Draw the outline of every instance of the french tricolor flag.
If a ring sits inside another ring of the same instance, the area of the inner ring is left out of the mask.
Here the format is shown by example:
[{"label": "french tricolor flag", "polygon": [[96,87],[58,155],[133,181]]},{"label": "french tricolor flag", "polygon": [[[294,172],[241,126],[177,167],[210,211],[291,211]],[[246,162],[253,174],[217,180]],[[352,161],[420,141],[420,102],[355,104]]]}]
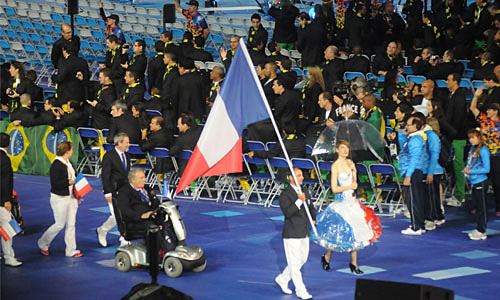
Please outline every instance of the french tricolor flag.
[{"label": "french tricolor flag", "polygon": [[212,176],[242,171],[242,131],[248,125],[265,119],[270,118],[270,111],[262,88],[243,40],[240,39],[239,46],[232,61],[231,65],[208,117],[205,126],[177,187],[176,194],[180,192],[195,180],[200,177]]},{"label": "french tricolor flag", "polygon": [[7,241],[13,237],[22,230],[15,219],[13,217],[8,223],[1,227],[0,228],[0,236],[6,241]]},{"label": "french tricolor flag", "polygon": [[74,194],[77,199],[81,199],[82,198],[88,193],[92,190],[92,188],[85,177],[84,177],[82,173],[79,173],[75,180],[74,189]]}]

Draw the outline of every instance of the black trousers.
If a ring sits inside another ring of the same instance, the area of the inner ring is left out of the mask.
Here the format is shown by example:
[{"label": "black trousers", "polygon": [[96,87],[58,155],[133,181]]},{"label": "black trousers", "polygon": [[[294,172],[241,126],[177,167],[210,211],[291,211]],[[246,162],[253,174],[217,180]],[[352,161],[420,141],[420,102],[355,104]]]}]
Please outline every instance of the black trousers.
[{"label": "black trousers", "polygon": [[474,202],[476,208],[476,212],[477,230],[482,233],[486,233],[487,217],[487,191],[488,187],[487,180],[473,185],[472,186],[472,198]]},{"label": "black trousers", "polygon": [[500,212],[500,156],[495,156],[491,155],[490,158],[490,178],[492,183],[494,194],[496,210],[496,212]]},{"label": "black trousers", "polygon": [[[445,219],[441,207],[440,191],[441,179],[442,175],[438,174],[433,176],[433,182],[429,184],[425,183],[426,189],[426,196],[424,199],[424,210],[425,220],[433,221]],[[424,176],[424,180],[427,178]]]},{"label": "black trousers", "polygon": [[423,182],[423,174],[421,170],[416,169],[413,173],[411,177],[411,186],[403,186],[403,190],[405,198],[406,203],[410,212],[411,218],[411,228],[416,231],[420,229],[424,229],[424,208],[425,186]]}]

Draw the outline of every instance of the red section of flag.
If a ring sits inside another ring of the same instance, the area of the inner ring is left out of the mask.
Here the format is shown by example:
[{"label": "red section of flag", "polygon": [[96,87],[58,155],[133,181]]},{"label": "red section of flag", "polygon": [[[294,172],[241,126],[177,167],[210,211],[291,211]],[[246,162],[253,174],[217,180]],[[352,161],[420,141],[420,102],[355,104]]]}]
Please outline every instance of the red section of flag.
[{"label": "red section of flag", "polygon": [[202,154],[199,150],[198,146],[196,146],[187,165],[176,190],[176,195],[199,177],[213,176],[222,174],[242,172],[242,138],[240,138],[227,155],[225,156],[210,168]]}]

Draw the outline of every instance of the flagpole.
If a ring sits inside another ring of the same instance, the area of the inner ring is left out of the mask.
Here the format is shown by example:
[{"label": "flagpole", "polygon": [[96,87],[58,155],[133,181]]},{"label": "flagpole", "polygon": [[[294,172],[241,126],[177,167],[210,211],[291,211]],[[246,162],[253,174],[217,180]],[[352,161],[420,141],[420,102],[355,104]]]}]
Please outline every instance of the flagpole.
[{"label": "flagpole", "polygon": [[[258,85],[259,93],[261,94],[261,98],[264,104],[269,115],[279,142],[283,151],[286,160],[290,171],[295,183],[296,183],[300,193],[302,193],[302,191],[297,179],[290,159],[287,151],[285,147],[278,128],[276,123],[271,109],[267,101],[265,94],[261,85]],[[240,38],[239,44],[243,51],[246,59],[249,64],[254,65],[251,61],[250,57],[245,44],[243,38]],[[304,207],[310,223],[312,227],[314,233],[317,237],[318,235],[316,228],[314,224],[306,201],[304,203]],[[251,68],[251,72],[255,80],[258,81],[258,77],[254,68]]]}]

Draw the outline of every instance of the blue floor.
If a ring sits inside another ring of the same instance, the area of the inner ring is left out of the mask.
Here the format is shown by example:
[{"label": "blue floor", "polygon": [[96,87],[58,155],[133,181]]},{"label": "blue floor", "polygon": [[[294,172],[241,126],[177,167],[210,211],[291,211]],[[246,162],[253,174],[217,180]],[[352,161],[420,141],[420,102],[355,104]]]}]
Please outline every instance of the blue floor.
[{"label": "blue floor", "polygon": [[[434,285],[454,290],[457,299],[498,299],[500,292],[499,278],[500,266],[500,218],[491,218],[489,224],[489,235],[486,241],[469,241],[466,232],[474,228],[474,218],[464,209],[453,209],[449,208],[447,212],[448,222],[437,230],[417,237],[401,236],[400,230],[408,226],[408,221],[401,218],[382,218],[384,233],[377,242],[359,253],[359,265],[366,274],[355,276],[348,271],[349,253],[338,253],[333,256],[332,265],[334,271],[327,273],[321,269],[320,260],[323,249],[312,243],[308,262],[303,269],[304,282],[315,299],[353,299],[356,278],[364,278]],[[100,179],[88,179],[94,188],[81,205],[77,217],[77,246],[85,255],[81,258],[65,258],[64,253],[64,242],[62,232],[55,240],[50,249],[50,256],[42,256],[35,243],[42,233],[53,221],[49,201],[49,183],[46,177],[15,175],[15,188],[18,192],[26,224],[26,234],[14,238],[15,255],[25,264],[19,268],[10,268],[1,263],[1,299],[117,299],[126,294],[133,285],[150,280],[147,271],[143,270],[121,273],[114,268],[114,252],[118,243],[118,236],[116,231],[108,236],[109,248],[102,248],[97,245],[95,230],[108,216],[107,206],[100,190]],[[184,273],[180,278],[171,279],[161,272],[158,283],[173,287],[197,299],[296,299],[295,295],[285,296],[272,281],[285,264],[281,235],[283,219],[279,209],[184,200],[178,201],[184,221],[188,230],[188,244],[201,246],[207,254],[207,269],[201,273]]]}]

